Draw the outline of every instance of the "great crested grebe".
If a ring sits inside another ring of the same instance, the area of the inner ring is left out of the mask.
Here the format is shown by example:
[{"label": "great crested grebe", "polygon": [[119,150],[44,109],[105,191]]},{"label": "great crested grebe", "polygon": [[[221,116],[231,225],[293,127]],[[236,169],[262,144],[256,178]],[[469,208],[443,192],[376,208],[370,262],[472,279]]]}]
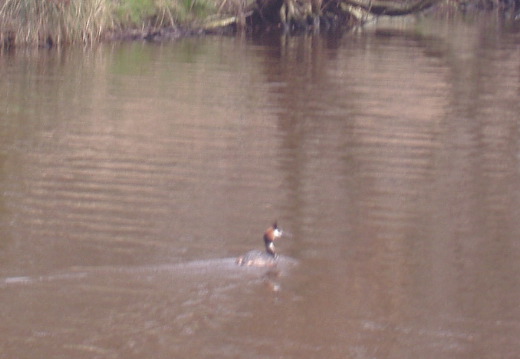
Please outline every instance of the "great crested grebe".
[{"label": "great crested grebe", "polygon": [[276,260],[278,256],[275,249],[274,241],[282,236],[282,230],[278,227],[277,222],[274,222],[273,225],[266,229],[263,238],[265,246],[265,252],[257,250],[253,250],[248,252],[244,255],[237,258],[236,263],[243,266],[271,267],[276,265]]}]

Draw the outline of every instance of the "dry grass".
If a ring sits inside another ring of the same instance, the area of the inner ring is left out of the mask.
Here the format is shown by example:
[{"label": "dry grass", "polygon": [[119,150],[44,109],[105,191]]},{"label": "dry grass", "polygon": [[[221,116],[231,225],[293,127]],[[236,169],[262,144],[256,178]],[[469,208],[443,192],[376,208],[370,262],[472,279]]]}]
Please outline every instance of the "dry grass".
[{"label": "dry grass", "polygon": [[119,31],[129,28],[137,28],[174,26],[211,12],[215,7],[211,0],[0,0],[0,45],[4,47],[26,45],[50,46],[62,44],[80,43],[93,43],[99,41],[109,31]]},{"label": "dry grass", "polygon": [[56,44],[69,43],[81,41],[86,43],[98,40],[106,29],[113,27],[114,23],[112,12],[111,3],[103,0],[4,0],[0,9],[1,32],[4,38],[2,42],[13,45],[26,44]]}]

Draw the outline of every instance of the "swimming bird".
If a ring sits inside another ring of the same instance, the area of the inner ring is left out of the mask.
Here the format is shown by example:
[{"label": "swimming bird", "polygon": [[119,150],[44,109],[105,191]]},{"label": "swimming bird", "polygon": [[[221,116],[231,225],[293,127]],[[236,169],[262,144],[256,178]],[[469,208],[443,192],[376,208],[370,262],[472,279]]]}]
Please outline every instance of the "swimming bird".
[{"label": "swimming bird", "polygon": [[276,220],[264,233],[263,237],[265,248],[265,252],[257,250],[253,250],[237,258],[236,263],[243,266],[268,267],[272,267],[276,265],[278,255],[275,248],[274,241],[282,237],[283,232],[278,226]]}]

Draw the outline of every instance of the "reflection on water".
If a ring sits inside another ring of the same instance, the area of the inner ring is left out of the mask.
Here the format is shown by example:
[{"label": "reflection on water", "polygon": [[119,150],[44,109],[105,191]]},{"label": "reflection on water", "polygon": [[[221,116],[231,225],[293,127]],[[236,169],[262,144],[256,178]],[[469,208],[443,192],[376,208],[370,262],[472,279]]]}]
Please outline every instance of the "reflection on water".
[{"label": "reflection on water", "polygon": [[[10,358],[81,357],[127,358],[160,357],[262,358],[266,357],[397,358],[513,358],[520,350],[520,287],[518,113],[518,34],[494,25],[421,23],[402,29],[382,27],[340,37],[191,39],[163,45],[130,44],[108,45],[84,52],[73,50],[10,53],[0,57],[2,64],[0,143],[0,223],[2,228],[0,242],[0,351]],[[277,273],[235,266],[233,258],[252,249],[263,249],[262,230],[275,219],[292,234],[277,246],[286,259]]]}]

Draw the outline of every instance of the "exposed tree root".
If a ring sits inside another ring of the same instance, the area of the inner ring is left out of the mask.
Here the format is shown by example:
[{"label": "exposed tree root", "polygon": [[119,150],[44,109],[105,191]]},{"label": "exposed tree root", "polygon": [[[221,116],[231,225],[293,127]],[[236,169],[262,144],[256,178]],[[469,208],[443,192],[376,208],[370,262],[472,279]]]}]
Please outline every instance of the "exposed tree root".
[{"label": "exposed tree root", "polygon": [[317,30],[321,27],[350,27],[361,24],[379,15],[400,16],[416,13],[426,9],[442,0],[417,0],[410,2],[403,2],[372,0],[257,0],[249,5],[235,9],[237,15],[215,19],[210,19],[204,26],[204,30],[213,31],[226,27],[230,27],[255,31],[260,29],[281,28],[286,31],[303,30]]}]

